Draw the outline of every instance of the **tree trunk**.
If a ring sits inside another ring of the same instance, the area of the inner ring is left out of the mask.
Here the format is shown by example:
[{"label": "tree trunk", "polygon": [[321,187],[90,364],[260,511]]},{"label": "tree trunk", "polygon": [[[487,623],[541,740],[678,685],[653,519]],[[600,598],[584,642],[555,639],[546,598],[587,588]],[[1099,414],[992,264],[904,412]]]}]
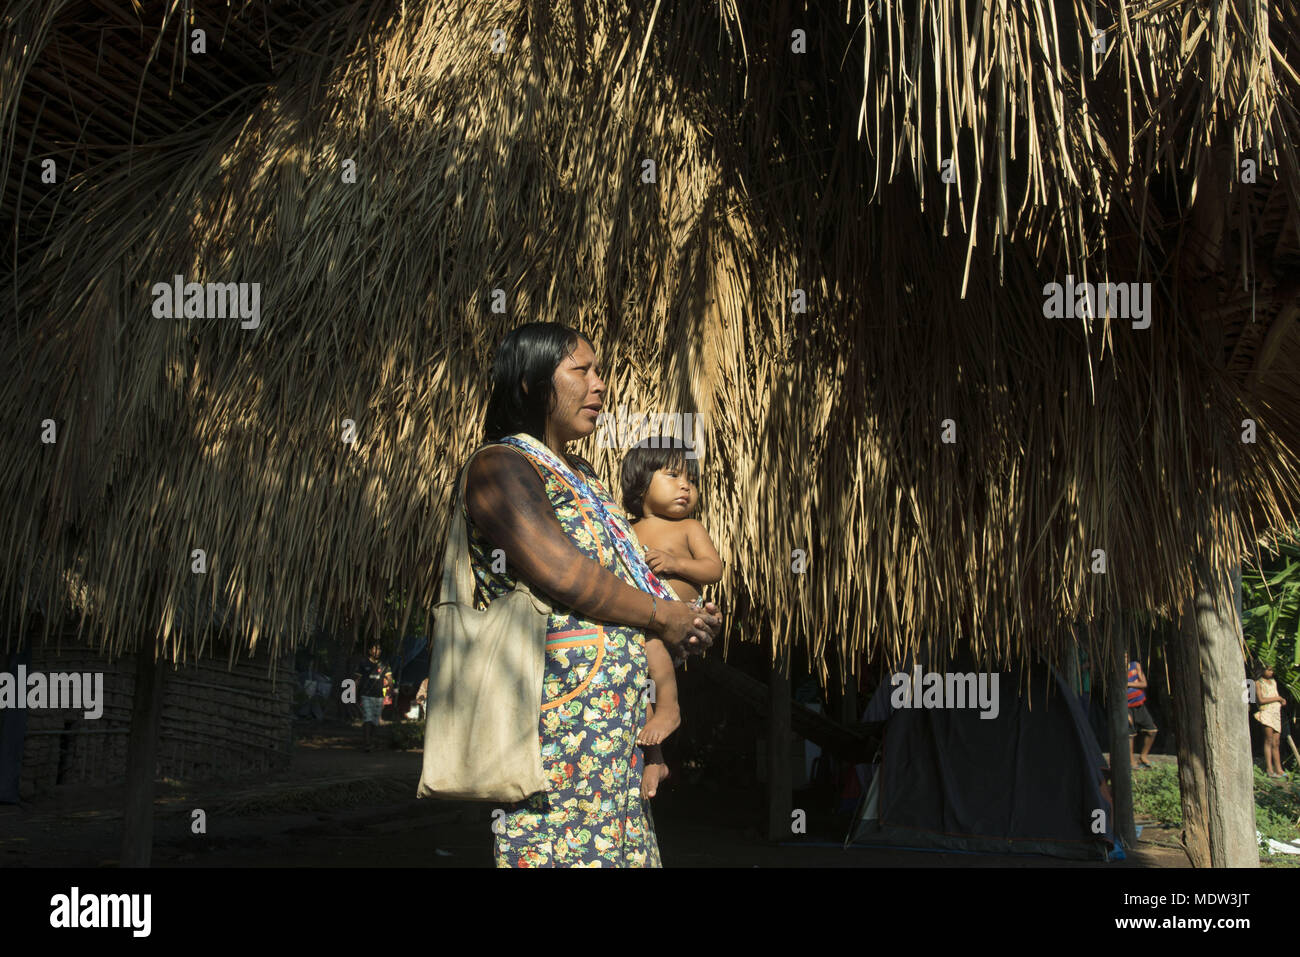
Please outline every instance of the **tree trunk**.
[{"label": "tree trunk", "polygon": [[[1259,867],[1259,850],[1255,835],[1255,819],[1253,765],[1248,721],[1250,708],[1243,698],[1245,669],[1240,621],[1235,608],[1216,609],[1207,590],[1197,597],[1197,616],[1200,644],[1207,782],[1211,799],[1208,816],[1211,859],[1214,867]],[[1232,570],[1233,605],[1237,603],[1240,567]]]},{"label": "tree trunk", "polygon": [[[1195,866],[1258,866],[1259,854],[1254,837],[1253,774],[1246,704],[1242,699],[1244,671],[1240,624],[1229,599],[1216,607],[1215,592],[1231,595],[1221,568],[1208,568],[1209,543],[1221,540],[1221,526],[1212,517],[1230,512],[1235,503],[1232,459],[1211,443],[1193,451],[1193,473],[1200,479],[1201,505],[1190,518],[1208,551],[1197,556],[1195,592],[1184,612],[1173,660],[1178,660],[1179,684],[1173,689],[1174,709],[1179,718],[1179,762],[1185,832],[1189,856]],[[1211,301],[1228,261],[1230,223],[1225,189],[1198,190],[1188,212],[1191,228],[1184,246],[1179,283],[1191,301]],[[1198,172],[1205,182],[1222,183],[1235,176],[1236,158],[1229,143],[1219,142],[1204,154]],[[1229,333],[1221,315],[1205,314],[1196,318],[1226,339]],[[1230,421],[1213,424],[1234,432],[1238,424]],[[1219,349],[1221,369],[1228,352]]]},{"label": "tree trunk", "polygon": [[1194,602],[1189,602],[1173,640],[1166,648],[1172,678],[1171,707],[1177,738],[1178,768],[1183,820],[1183,841],[1193,867],[1211,867],[1209,836],[1205,812],[1208,802],[1202,710],[1203,696],[1195,618],[1192,612]]},{"label": "tree trunk", "polygon": [[1180,780],[1186,840],[1189,856],[1195,866],[1232,867],[1257,867],[1260,859],[1256,841],[1252,766],[1247,704],[1243,700],[1244,663],[1239,619],[1233,606],[1216,607],[1215,591],[1231,594],[1240,570],[1234,572],[1232,584],[1222,579],[1217,583],[1203,568],[1195,597],[1188,603],[1179,633],[1178,652],[1170,659],[1177,662],[1178,686],[1175,690],[1175,709],[1178,715]]},{"label": "tree trunk", "polygon": [[148,867],[151,861],[153,830],[154,793],[165,662],[155,661],[152,647],[143,647],[138,653],[127,756],[123,830],[120,867]]},{"label": "tree trunk", "polygon": [[789,840],[791,835],[792,796],[791,741],[791,701],[788,651],[778,653],[772,667],[769,685],[769,719],[767,759],[769,800],[768,835],[770,841]]}]

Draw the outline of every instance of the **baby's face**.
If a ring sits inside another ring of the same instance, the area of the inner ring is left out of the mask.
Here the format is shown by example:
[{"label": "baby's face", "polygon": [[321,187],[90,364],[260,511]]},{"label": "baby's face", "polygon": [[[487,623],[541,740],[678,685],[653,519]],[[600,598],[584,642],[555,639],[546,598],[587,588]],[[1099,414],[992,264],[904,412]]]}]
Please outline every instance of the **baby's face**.
[{"label": "baby's face", "polygon": [[652,477],[644,499],[644,512],[668,519],[680,519],[688,517],[692,514],[698,499],[698,491],[695,485],[691,482],[685,469],[665,468],[656,471]]}]

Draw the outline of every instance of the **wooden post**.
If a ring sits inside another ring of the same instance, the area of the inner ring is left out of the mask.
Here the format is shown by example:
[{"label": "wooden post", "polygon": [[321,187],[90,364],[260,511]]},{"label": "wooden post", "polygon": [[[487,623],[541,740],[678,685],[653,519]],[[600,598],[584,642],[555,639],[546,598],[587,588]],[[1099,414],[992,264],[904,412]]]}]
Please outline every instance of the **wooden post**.
[{"label": "wooden post", "polygon": [[154,791],[165,662],[155,660],[152,646],[142,646],[137,655],[136,677],[132,703],[132,716],[127,752],[122,845],[120,867],[149,867],[151,859],[153,834]]},{"label": "wooden post", "polygon": [[1193,610],[1194,602],[1190,600],[1172,641],[1166,648],[1171,674],[1171,711],[1177,737],[1178,768],[1183,820],[1183,842],[1193,867],[1211,867],[1206,807],[1208,803],[1202,711],[1203,698],[1197,632]]},{"label": "wooden post", "polygon": [[792,791],[791,742],[791,697],[789,673],[789,652],[784,650],[778,652],[772,666],[769,684],[769,723],[767,764],[769,797],[768,836],[770,841],[785,841],[791,838]]},{"label": "wooden post", "polygon": [[1241,650],[1240,620],[1233,607],[1216,607],[1215,590],[1229,584],[1222,577],[1218,583],[1202,567],[1197,591],[1186,607],[1171,663],[1175,668],[1174,710],[1177,718],[1179,768],[1186,848],[1194,867],[1258,867],[1259,853],[1256,843],[1252,758],[1247,720],[1248,706],[1243,699],[1244,662]]},{"label": "wooden post", "polygon": [[[1178,683],[1172,690],[1179,727],[1179,769],[1187,851],[1194,865],[1258,867],[1259,853],[1254,836],[1253,772],[1246,704],[1242,699],[1244,671],[1239,620],[1230,601],[1216,602],[1214,596],[1231,594],[1221,568],[1208,568],[1205,552],[1197,558],[1195,590],[1183,614],[1176,652]],[[1188,291],[1212,291],[1227,262],[1228,219],[1225,190],[1199,190],[1189,210],[1191,241],[1186,243],[1182,270],[1188,278],[1181,282]],[[1192,471],[1202,482],[1204,506],[1188,518],[1195,523],[1199,540],[1209,545],[1220,533],[1212,513],[1230,503],[1225,491],[1234,487],[1231,457],[1220,458],[1207,446],[1200,450]],[[1207,182],[1225,182],[1236,161],[1226,144],[1204,153],[1198,173]],[[1222,318],[1211,314],[1200,317],[1205,323],[1222,328]]]},{"label": "wooden post", "polygon": [[1106,675],[1111,780],[1114,803],[1112,823],[1115,835],[1125,847],[1132,848],[1137,842],[1133,798],[1127,701],[1128,641],[1128,624],[1118,609],[1112,608],[1108,613],[1111,638],[1111,660]]},{"label": "wooden post", "polygon": [[1213,597],[1222,590],[1232,596],[1235,607],[1241,569],[1234,568],[1230,580],[1220,572],[1219,584],[1229,586],[1220,590],[1208,574],[1195,599],[1195,621],[1199,639],[1199,653],[1202,684],[1202,708],[1207,792],[1210,798],[1207,817],[1211,862],[1214,867],[1259,867],[1259,850],[1255,837],[1255,815],[1253,765],[1248,722],[1249,707],[1243,695],[1245,671],[1240,620],[1234,606],[1218,607]]}]

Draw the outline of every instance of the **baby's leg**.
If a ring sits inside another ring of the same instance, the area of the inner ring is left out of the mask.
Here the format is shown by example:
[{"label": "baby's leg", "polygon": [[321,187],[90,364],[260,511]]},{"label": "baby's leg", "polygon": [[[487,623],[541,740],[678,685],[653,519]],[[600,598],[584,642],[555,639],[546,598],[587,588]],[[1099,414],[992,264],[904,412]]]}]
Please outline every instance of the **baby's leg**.
[{"label": "baby's leg", "polygon": [[645,762],[641,786],[641,795],[643,799],[649,799],[654,797],[660,784],[669,777],[670,773],[663,759],[661,747],[657,745],[644,747],[644,758]]},{"label": "baby's leg", "polygon": [[647,641],[646,646],[649,673],[655,689],[655,697],[652,717],[638,736],[637,743],[643,746],[659,744],[680,725],[680,715],[673,663],[664,643],[657,638]]}]

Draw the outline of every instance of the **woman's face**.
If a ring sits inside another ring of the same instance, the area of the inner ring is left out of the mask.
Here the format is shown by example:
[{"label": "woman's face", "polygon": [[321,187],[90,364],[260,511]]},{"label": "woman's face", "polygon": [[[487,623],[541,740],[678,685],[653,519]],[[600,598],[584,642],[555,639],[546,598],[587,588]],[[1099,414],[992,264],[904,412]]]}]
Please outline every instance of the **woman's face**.
[{"label": "woman's face", "polygon": [[652,476],[643,500],[643,513],[669,519],[680,519],[691,515],[698,499],[698,491],[684,467],[679,468],[670,466],[656,471]]},{"label": "woman's face", "polygon": [[603,398],[606,386],[601,377],[602,369],[592,348],[585,340],[579,339],[575,350],[561,361],[552,376],[555,392],[554,403],[548,417],[548,429],[553,439],[563,443],[586,437],[594,431],[603,405]]},{"label": "woman's face", "polygon": [[1270,679],[1273,678],[1274,674],[1273,668],[1269,667],[1265,667],[1262,677]]}]

